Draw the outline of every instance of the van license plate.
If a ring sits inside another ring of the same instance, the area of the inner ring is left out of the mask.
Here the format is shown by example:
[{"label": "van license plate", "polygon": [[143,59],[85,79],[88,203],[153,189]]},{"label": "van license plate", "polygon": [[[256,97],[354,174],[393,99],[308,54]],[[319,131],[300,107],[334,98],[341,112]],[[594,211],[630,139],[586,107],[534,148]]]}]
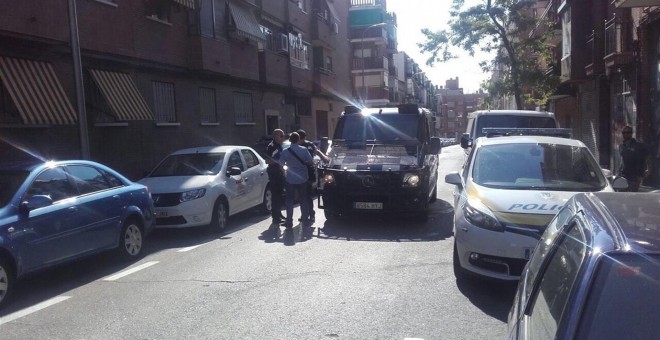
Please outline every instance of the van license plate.
[{"label": "van license plate", "polygon": [[163,218],[168,217],[168,212],[166,211],[155,211],[155,214],[156,218]]},{"label": "van license plate", "polygon": [[379,202],[354,202],[354,208],[357,209],[369,209],[374,210],[383,209],[383,203]]}]

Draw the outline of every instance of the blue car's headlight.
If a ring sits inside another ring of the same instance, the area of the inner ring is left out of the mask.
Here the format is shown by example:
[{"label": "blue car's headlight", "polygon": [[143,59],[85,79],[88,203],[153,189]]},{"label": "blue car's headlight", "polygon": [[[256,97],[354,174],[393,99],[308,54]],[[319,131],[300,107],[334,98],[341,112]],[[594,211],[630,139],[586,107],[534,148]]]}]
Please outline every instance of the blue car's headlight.
[{"label": "blue car's headlight", "polygon": [[206,192],[206,189],[202,188],[198,189],[191,190],[181,193],[180,202],[184,202],[189,201],[200,198],[204,196]]},{"label": "blue car's headlight", "polygon": [[475,202],[471,202],[467,201],[463,207],[463,211],[465,219],[473,225],[477,227],[500,232],[504,231],[502,224],[492,214],[489,209],[482,204]]}]

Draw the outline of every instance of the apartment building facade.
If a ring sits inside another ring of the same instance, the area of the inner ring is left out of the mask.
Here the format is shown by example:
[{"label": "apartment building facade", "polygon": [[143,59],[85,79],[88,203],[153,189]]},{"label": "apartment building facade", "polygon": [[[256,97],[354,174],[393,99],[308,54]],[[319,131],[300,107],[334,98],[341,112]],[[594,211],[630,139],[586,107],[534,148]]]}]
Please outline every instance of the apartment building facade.
[{"label": "apartment building facade", "polygon": [[[304,127],[312,139],[330,135],[333,123],[352,94],[349,62],[350,48],[348,41],[348,2],[333,0],[157,0],[140,1],[120,0],[53,0],[46,6],[38,0],[0,0],[0,104],[0,135],[4,141],[21,147],[47,159],[88,158],[110,165],[133,179],[139,178],[165,155],[180,148],[204,145],[231,144],[251,144],[277,127],[289,131]],[[81,62],[76,63],[76,50]]]},{"label": "apartment building facade", "polygon": [[554,61],[547,70],[560,76],[561,83],[548,104],[548,110],[555,112],[561,125],[572,129],[574,137],[581,139],[596,156],[602,166],[617,171],[621,164],[618,147],[622,140],[620,131],[626,125],[633,126],[634,138],[645,143],[653,158],[652,176],[645,180],[645,185],[660,186],[660,99],[659,93],[660,77],[660,0],[589,0],[585,1],[567,0],[544,1],[547,7],[542,15],[554,24],[550,28],[558,32],[552,42],[554,47]]}]

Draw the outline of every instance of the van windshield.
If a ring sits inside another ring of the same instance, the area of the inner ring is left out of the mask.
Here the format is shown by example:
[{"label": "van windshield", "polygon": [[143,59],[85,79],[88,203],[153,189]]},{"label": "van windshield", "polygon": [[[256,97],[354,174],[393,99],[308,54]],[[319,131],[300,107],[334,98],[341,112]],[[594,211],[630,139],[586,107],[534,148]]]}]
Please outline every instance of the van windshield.
[{"label": "van windshield", "polygon": [[338,124],[334,135],[334,139],[344,140],[348,142],[363,142],[372,141],[377,142],[416,141],[418,134],[418,124],[419,116],[410,114],[382,114],[366,115],[357,114],[353,115],[347,115],[341,118]]},{"label": "van windshield", "polygon": [[476,137],[481,137],[486,135],[482,132],[483,128],[557,128],[554,117],[521,116],[517,115],[484,115],[477,120]]}]

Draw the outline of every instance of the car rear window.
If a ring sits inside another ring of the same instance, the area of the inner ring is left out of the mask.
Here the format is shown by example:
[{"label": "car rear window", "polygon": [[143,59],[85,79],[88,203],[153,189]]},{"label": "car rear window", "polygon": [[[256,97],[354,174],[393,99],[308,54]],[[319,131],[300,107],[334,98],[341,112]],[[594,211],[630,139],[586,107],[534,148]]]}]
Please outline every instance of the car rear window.
[{"label": "car rear window", "polygon": [[630,254],[603,255],[599,263],[582,315],[576,339],[649,339],[658,337],[658,326],[660,322],[660,314],[657,307],[660,302],[660,255]]}]

